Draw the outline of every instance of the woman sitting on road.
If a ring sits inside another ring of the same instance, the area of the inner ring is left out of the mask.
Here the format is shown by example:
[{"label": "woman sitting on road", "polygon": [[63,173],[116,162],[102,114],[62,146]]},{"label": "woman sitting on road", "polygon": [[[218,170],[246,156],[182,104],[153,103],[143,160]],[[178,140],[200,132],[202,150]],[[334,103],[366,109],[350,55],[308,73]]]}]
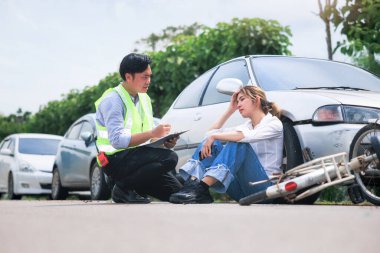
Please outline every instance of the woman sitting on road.
[{"label": "woman sitting on road", "polygon": [[[179,172],[185,181],[184,187],[178,192],[170,195],[170,203],[212,203],[213,199],[209,192],[209,187],[218,192],[227,194],[236,201],[253,193],[263,190],[272,184],[270,182],[252,187],[249,182],[265,180],[274,173],[281,172],[283,140],[283,127],[280,119],[280,109],[276,104],[267,101],[265,93],[261,88],[253,86],[245,86],[233,95],[228,108],[206,135],[205,140],[200,144],[192,157],[186,164],[182,166]],[[242,117],[250,119],[244,124],[231,128],[221,129],[225,122],[238,109]],[[228,141],[224,148],[220,141]]]}]

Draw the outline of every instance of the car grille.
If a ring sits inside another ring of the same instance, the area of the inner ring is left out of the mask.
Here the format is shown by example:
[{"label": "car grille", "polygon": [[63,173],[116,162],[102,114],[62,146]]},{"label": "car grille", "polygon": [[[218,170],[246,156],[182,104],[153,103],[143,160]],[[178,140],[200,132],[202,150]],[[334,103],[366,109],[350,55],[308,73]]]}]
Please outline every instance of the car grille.
[{"label": "car grille", "polygon": [[41,188],[44,189],[51,189],[51,184],[44,184],[40,183]]}]

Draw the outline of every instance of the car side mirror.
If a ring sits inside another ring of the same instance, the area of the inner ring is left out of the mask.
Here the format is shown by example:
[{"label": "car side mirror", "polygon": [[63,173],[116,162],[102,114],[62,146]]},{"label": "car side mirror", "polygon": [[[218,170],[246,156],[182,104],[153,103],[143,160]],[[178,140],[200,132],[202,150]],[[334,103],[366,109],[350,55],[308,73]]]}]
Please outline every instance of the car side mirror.
[{"label": "car side mirror", "polygon": [[234,78],[224,78],[217,83],[216,88],[218,92],[228,95],[231,95],[236,92],[241,88],[243,87],[243,84],[241,80]]},{"label": "car side mirror", "polygon": [[14,156],[14,155],[10,149],[5,149],[0,152],[4,155],[10,156]]},{"label": "car side mirror", "polygon": [[90,132],[82,132],[80,136],[83,141],[84,141],[86,146],[88,146],[95,140],[94,135]]}]

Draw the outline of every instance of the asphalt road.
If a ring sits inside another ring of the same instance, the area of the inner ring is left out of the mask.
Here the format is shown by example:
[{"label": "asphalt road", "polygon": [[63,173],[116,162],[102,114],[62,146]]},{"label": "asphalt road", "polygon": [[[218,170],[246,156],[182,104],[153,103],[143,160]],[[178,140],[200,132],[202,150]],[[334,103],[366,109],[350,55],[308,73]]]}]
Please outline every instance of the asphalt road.
[{"label": "asphalt road", "polygon": [[380,208],[372,206],[333,206],[255,205],[244,207],[234,204],[184,205],[176,205],[165,203],[154,203],[146,205],[133,205],[113,204],[109,202],[67,201],[4,201],[0,202],[0,253],[16,253],[35,252],[42,253],[81,252],[101,253],[169,252],[260,252],[296,253],[351,252],[379,253],[378,236],[380,229]]}]

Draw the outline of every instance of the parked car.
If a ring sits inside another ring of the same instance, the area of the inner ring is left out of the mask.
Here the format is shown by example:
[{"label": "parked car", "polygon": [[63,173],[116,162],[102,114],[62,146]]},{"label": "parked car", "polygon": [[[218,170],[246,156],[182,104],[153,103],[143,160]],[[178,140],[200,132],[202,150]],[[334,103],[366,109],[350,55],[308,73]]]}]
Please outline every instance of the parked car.
[{"label": "parked car", "polygon": [[63,136],[43,134],[28,134],[15,134],[7,136],[0,144],[0,196],[6,192],[9,199],[21,199],[22,195],[39,194],[51,194],[51,189],[52,171],[54,159],[57,152],[58,146]]},{"label": "parked car", "polygon": [[58,149],[57,155],[55,159],[53,167],[52,190],[51,195],[52,199],[57,200],[67,199],[69,191],[91,191],[91,199],[96,200],[102,200],[110,198],[110,190],[105,181],[105,175],[97,164],[96,159],[97,152],[95,144],[94,137],[96,135],[95,118],[95,114],[88,114],[81,117],[72,124],[65,134],[63,139]]},{"label": "parked car", "polygon": [[[284,149],[283,169],[292,168],[309,159],[341,152],[349,152],[350,144],[357,131],[372,118],[380,118],[380,78],[360,68],[348,64],[325,60],[307,58],[280,56],[244,56],[223,63],[211,69],[196,79],[186,87],[173,103],[162,119],[172,124],[175,131],[192,130],[182,135],[175,148],[179,156],[179,161],[177,169],[190,157],[203,138],[206,131],[228,106],[232,92],[244,85],[251,85],[258,86],[265,90],[269,101],[277,102],[282,109],[282,120],[284,127]],[[237,112],[227,121],[226,126],[241,124],[245,121]]]},{"label": "parked car", "polygon": [[[96,161],[96,156],[98,152],[95,144],[96,134],[96,122],[95,113],[91,113],[83,116],[74,122],[69,128],[59,146],[56,158],[54,162],[51,197],[55,200],[60,200],[65,199],[68,195],[69,191],[91,191],[91,200],[105,200],[109,198],[111,192],[112,184],[99,166]],[[155,118],[153,123],[158,124],[159,119]]]}]

